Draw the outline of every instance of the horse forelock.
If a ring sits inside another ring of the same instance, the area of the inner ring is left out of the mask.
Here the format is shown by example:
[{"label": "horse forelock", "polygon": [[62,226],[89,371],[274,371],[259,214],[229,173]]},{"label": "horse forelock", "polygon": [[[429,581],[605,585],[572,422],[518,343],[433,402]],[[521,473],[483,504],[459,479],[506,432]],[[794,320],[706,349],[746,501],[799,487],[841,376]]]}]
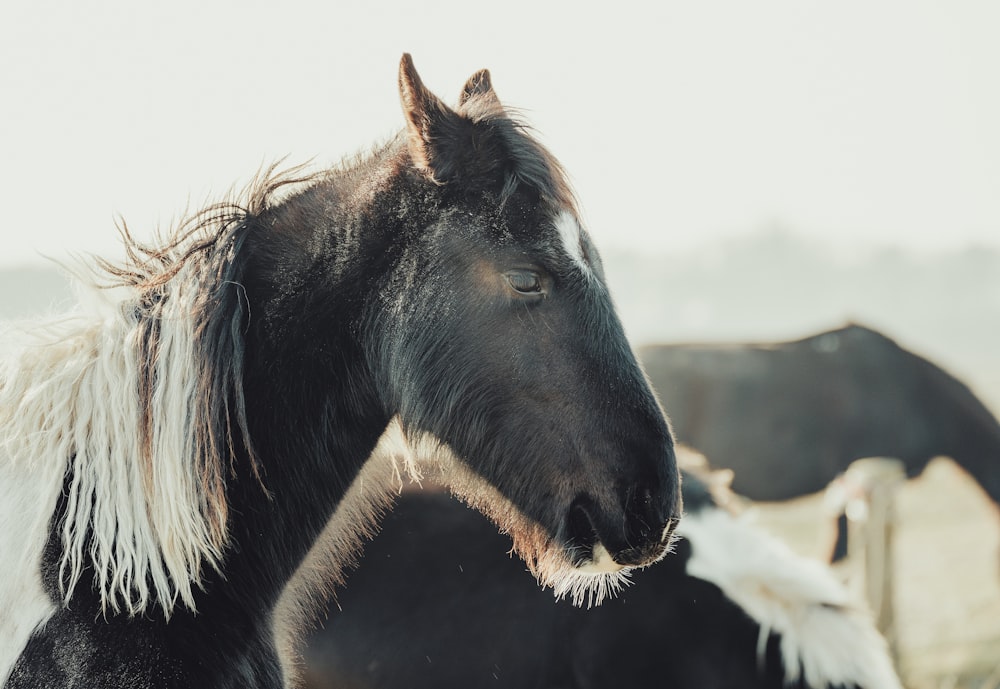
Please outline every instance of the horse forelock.
[{"label": "horse forelock", "polygon": [[508,113],[505,117],[492,120],[497,128],[498,133],[504,141],[512,164],[508,169],[504,182],[502,198],[507,198],[522,184],[539,192],[543,198],[559,207],[568,209],[576,216],[578,206],[576,198],[563,167],[553,154],[534,137],[531,128],[515,114]]},{"label": "horse forelock", "polygon": [[49,475],[56,496],[66,476],[61,523],[55,525],[62,543],[58,580],[67,605],[85,572],[91,569],[103,611],[138,614],[157,604],[168,617],[179,601],[191,609],[204,566],[218,567],[228,539],[226,485],[238,449],[249,459],[249,471],[257,471],[247,427],[242,382],[245,327],[251,314],[241,282],[243,265],[242,248],[257,214],[266,209],[278,190],[303,179],[297,170],[276,176],[272,170],[245,191],[240,201],[212,206],[192,216],[156,248],[139,244],[122,225],[128,258],[120,266],[99,260],[88,289],[98,308],[49,327],[36,326],[0,386],[0,444],[10,462],[39,466],[38,476]]},{"label": "horse forelock", "polygon": [[516,110],[503,106],[494,97],[475,95],[465,101],[458,111],[439,115],[429,127],[438,127],[437,142],[428,153],[434,159],[426,161],[414,160],[418,167],[432,169],[435,180],[450,185],[462,185],[475,194],[499,183],[499,200],[502,205],[520,189],[531,189],[549,204],[576,210],[577,202],[564,168],[551,152],[539,142],[530,126]]}]

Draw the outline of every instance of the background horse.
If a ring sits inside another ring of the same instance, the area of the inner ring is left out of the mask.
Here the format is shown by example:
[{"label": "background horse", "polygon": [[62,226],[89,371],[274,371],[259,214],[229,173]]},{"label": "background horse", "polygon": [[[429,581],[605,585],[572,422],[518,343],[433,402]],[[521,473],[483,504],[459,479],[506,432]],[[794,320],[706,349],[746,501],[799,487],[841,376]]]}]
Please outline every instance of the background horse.
[{"label": "background horse", "polygon": [[367,551],[359,570],[350,576],[327,620],[309,638],[305,653],[307,689],[540,688],[609,689],[620,687],[720,687],[750,689],[793,687],[851,687],[900,689],[884,643],[866,614],[849,606],[845,591],[819,563],[802,559],[718,505],[705,482],[686,474],[682,483],[687,513],[677,529],[683,534],[676,550],[653,567],[633,573],[634,584],[594,610],[580,610],[541,593],[521,564],[509,557],[510,543],[480,517],[442,493],[406,492]]},{"label": "background horse", "polygon": [[0,369],[0,678],[9,687],[279,687],[288,680],[281,650],[319,580],[306,571],[286,586],[329,521],[328,558],[309,556],[324,581],[335,581],[386,500],[396,466],[369,459],[378,442],[396,436],[410,464],[430,456],[441,478],[503,528],[543,583],[582,602],[619,585],[626,567],[650,564],[662,555],[680,509],[671,433],[616,318],[596,252],[579,223],[576,206],[559,165],[499,103],[486,70],[470,78],[455,110],[426,90],[407,55],[400,64],[399,87],[407,128],[401,135],[363,157],[320,175],[268,175],[239,203],[210,207],[155,248],[129,241],[129,263],[106,267],[119,286],[103,312],[43,328]]},{"label": "background horse", "polygon": [[672,426],[678,440],[704,453],[713,467],[734,469],[734,491],[755,500],[783,500],[822,490],[857,458],[883,456],[901,459],[909,476],[917,476],[934,456],[950,456],[976,480],[995,504],[1000,504],[1000,423],[966,386],[933,363],[906,350],[882,334],[857,324],[794,341],[764,344],[706,344],[645,346],[639,352],[653,385],[670,412]]}]

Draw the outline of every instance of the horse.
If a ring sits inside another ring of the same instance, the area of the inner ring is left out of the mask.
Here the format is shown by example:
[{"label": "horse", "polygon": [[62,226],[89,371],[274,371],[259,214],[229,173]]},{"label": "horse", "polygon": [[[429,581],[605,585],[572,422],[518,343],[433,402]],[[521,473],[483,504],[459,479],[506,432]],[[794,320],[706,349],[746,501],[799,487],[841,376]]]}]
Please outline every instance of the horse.
[{"label": "horse", "polygon": [[901,459],[910,478],[919,475],[934,456],[949,456],[975,479],[994,504],[1000,505],[1000,423],[966,385],[932,362],[905,349],[880,332],[856,323],[794,341],[756,344],[687,344],[642,346],[638,352],[655,390],[669,410],[673,430],[678,440],[706,455],[714,467],[734,470],[733,490],[751,499],[769,501],[786,500],[823,490],[857,458],[883,456]]},{"label": "horse", "polygon": [[328,610],[328,619],[307,635],[305,689],[479,689],[614,689],[620,687],[725,687],[732,689],[833,688],[900,689],[884,640],[866,612],[851,605],[844,589],[821,563],[798,556],[729,509],[713,478],[683,471],[682,488],[686,512],[677,529],[682,535],[675,551],[651,568],[634,572],[632,585],[597,608],[582,611],[539,590],[521,564],[509,556],[510,543],[482,518],[440,490],[406,490],[377,537],[366,546],[366,555]]},{"label": "horse", "polygon": [[[400,61],[398,87],[406,127],[391,140],[323,172],[265,170],[239,200],[211,206],[153,244],[136,241],[122,223],[128,258],[94,265],[97,307],[62,321],[26,328],[0,371],[0,678],[4,687],[274,688],[293,683],[292,639],[327,582],[339,582],[403,473],[435,475],[507,533],[541,584],[584,605],[621,586],[629,570],[657,561],[668,548],[681,509],[672,435],[614,310],[598,253],[579,219],[578,205],[560,165],[498,98],[486,69],[468,79],[454,108],[427,89],[407,53]],[[367,461],[383,443],[402,445],[401,463]]]}]

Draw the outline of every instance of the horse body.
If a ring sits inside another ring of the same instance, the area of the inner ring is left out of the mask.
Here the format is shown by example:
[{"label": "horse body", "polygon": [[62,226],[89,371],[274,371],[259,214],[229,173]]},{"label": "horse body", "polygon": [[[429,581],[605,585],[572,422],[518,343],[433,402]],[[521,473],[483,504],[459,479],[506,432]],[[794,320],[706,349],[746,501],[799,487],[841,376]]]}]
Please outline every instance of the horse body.
[{"label": "horse body", "polygon": [[633,573],[634,584],[597,608],[585,611],[547,597],[508,553],[509,541],[492,530],[486,521],[440,492],[405,492],[378,536],[366,547],[366,557],[339,593],[326,621],[309,636],[305,652],[307,689],[431,688],[606,689],[614,687],[717,687],[757,689],[848,687],[899,689],[886,646],[866,613],[852,607],[842,586],[818,563],[798,557],[749,524],[717,505],[707,484],[689,473],[682,482],[687,513],[678,528],[682,535],[675,551],[652,567]]},{"label": "horse body", "polygon": [[[277,687],[288,681],[288,614],[302,615],[318,577],[287,587],[329,521],[341,527],[328,538],[325,579],[335,581],[387,502],[392,476],[421,462],[514,537],[519,551],[544,584],[583,600],[618,584],[624,570],[661,557],[680,509],[672,437],[613,311],[597,256],[578,220],[559,166],[502,108],[484,70],[468,81],[455,111],[428,92],[405,55],[399,73],[407,132],[349,167],[306,179],[278,175],[257,186],[242,206],[213,206],[158,249],[130,244],[131,264],[111,270],[125,292],[98,318],[56,330],[16,355],[0,375],[0,544],[10,548],[0,590],[0,678],[7,687]],[[390,429],[406,445],[407,467],[384,463],[373,450]]]},{"label": "horse body", "polygon": [[919,474],[934,456],[949,456],[971,473],[995,503],[1000,504],[1000,424],[967,387],[934,364],[902,348],[880,333],[854,325],[792,342],[730,345],[655,345],[639,350],[653,386],[669,410],[676,438],[706,454],[713,466],[735,470],[734,490],[755,500],[783,500],[822,490],[854,460],[874,455],[901,458],[910,477]]}]

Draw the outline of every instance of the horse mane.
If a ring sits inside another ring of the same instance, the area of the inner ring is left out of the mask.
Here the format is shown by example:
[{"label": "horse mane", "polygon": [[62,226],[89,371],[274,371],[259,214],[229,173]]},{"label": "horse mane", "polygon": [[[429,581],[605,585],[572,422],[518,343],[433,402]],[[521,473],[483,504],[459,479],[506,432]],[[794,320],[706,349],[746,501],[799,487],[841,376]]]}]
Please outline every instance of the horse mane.
[{"label": "horse mane", "polygon": [[57,525],[62,543],[58,579],[66,604],[88,567],[104,611],[143,613],[154,600],[168,617],[179,600],[194,610],[193,587],[199,585],[203,566],[218,567],[228,536],[228,508],[225,487],[234,452],[242,446],[256,475],[257,467],[248,431],[242,385],[245,326],[250,315],[242,283],[241,251],[256,217],[273,204],[278,191],[312,179],[298,167],[279,174],[273,166],[265,170],[233,200],[212,205],[190,216],[156,246],[136,242],[123,222],[119,225],[128,258],[119,265],[96,258],[86,285],[98,301],[98,311],[31,328],[23,348],[0,367],[0,443],[8,462],[24,463],[53,482],[53,496],[62,491],[62,522]]}]

